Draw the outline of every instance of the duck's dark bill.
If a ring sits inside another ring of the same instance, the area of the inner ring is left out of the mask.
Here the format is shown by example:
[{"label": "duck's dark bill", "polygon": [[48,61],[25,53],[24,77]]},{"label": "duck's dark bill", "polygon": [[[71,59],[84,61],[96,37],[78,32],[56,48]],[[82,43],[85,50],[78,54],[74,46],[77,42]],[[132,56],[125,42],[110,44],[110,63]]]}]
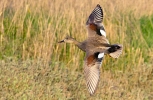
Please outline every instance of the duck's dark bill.
[{"label": "duck's dark bill", "polygon": [[63,40],[61,41],[57,42],[59,43],[63,43],[65,41]]}]

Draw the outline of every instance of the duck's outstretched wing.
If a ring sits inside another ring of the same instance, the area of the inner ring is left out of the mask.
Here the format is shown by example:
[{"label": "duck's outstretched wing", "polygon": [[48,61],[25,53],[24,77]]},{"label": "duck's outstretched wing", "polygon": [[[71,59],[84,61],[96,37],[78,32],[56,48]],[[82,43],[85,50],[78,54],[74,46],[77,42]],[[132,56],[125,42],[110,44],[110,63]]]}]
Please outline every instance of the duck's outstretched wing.
[{"label": "duck's outstretched wing", "polygon": [[89,17],[86,23],[87,28],[88,32],[88,36],[90,37],[95,35],[96,34],[100,36],[105,36],[106,38],[106,34],[103,24],[102,26],[103,16],[103,11],[100,5],[98,4],[92,12]]},{"label": "duck's outstretched wing", "polygon": [[89,17],[86,23],[87,26],[89,23],[102,23],[103,17],[103,11],[100,5],[98,4],[92,12]]},{"label": "duck's outstretched wing", "polygon": [[89,55],[91,54],[86,54],[86,56],[84,64],[84,73],[87,87],[90,94],[91,95],[93,95],[97,87],[99,81],[100,75],[100,70],[102,62],[104,55],[104,53],[102,53],[96,52],[96,53]]}]

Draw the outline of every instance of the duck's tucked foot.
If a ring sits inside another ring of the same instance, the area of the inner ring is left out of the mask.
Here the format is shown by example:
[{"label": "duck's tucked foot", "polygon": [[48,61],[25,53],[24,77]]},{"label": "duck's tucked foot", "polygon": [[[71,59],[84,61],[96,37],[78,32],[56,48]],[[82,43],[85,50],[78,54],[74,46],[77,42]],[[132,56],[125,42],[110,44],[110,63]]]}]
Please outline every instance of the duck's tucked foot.
[{"label": "duck's tucked foot", "polygon": [[111,45],[111,46],[108,50],[110,56],[114,58],[118,58],[122,52],[123,47],[121,46],[123,45],[113,44],[115,45]]}]

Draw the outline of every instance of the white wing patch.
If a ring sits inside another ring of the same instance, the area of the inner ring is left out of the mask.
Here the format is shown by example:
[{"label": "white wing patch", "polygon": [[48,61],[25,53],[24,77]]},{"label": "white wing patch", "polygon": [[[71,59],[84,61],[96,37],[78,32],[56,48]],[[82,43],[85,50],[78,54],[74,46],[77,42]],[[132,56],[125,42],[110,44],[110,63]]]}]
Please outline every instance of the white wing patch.
[{"label": "white wing patch", "polygon": [[98,58],[103,58],[104,57],[104,53],[100,53],[98,56]]},{"label": "white wing patch", "polygon": [[106,32],[105,31],[100,29],[100,33],[104,36],[106,37]]}]

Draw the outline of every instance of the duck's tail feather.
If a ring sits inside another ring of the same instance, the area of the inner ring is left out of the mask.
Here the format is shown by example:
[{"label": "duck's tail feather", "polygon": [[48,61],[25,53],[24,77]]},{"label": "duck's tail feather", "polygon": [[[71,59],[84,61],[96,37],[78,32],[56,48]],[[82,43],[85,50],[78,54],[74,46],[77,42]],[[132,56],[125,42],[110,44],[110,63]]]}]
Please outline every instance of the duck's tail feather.
[{"label": "duck's tail feather", "polygon": [[115,45],[110,45],[112,46],[108,49],[108,53],[111,57],[115,58],[118,58],[122,52],[123,47],[121,46],[123,45],[113,44]]}]

